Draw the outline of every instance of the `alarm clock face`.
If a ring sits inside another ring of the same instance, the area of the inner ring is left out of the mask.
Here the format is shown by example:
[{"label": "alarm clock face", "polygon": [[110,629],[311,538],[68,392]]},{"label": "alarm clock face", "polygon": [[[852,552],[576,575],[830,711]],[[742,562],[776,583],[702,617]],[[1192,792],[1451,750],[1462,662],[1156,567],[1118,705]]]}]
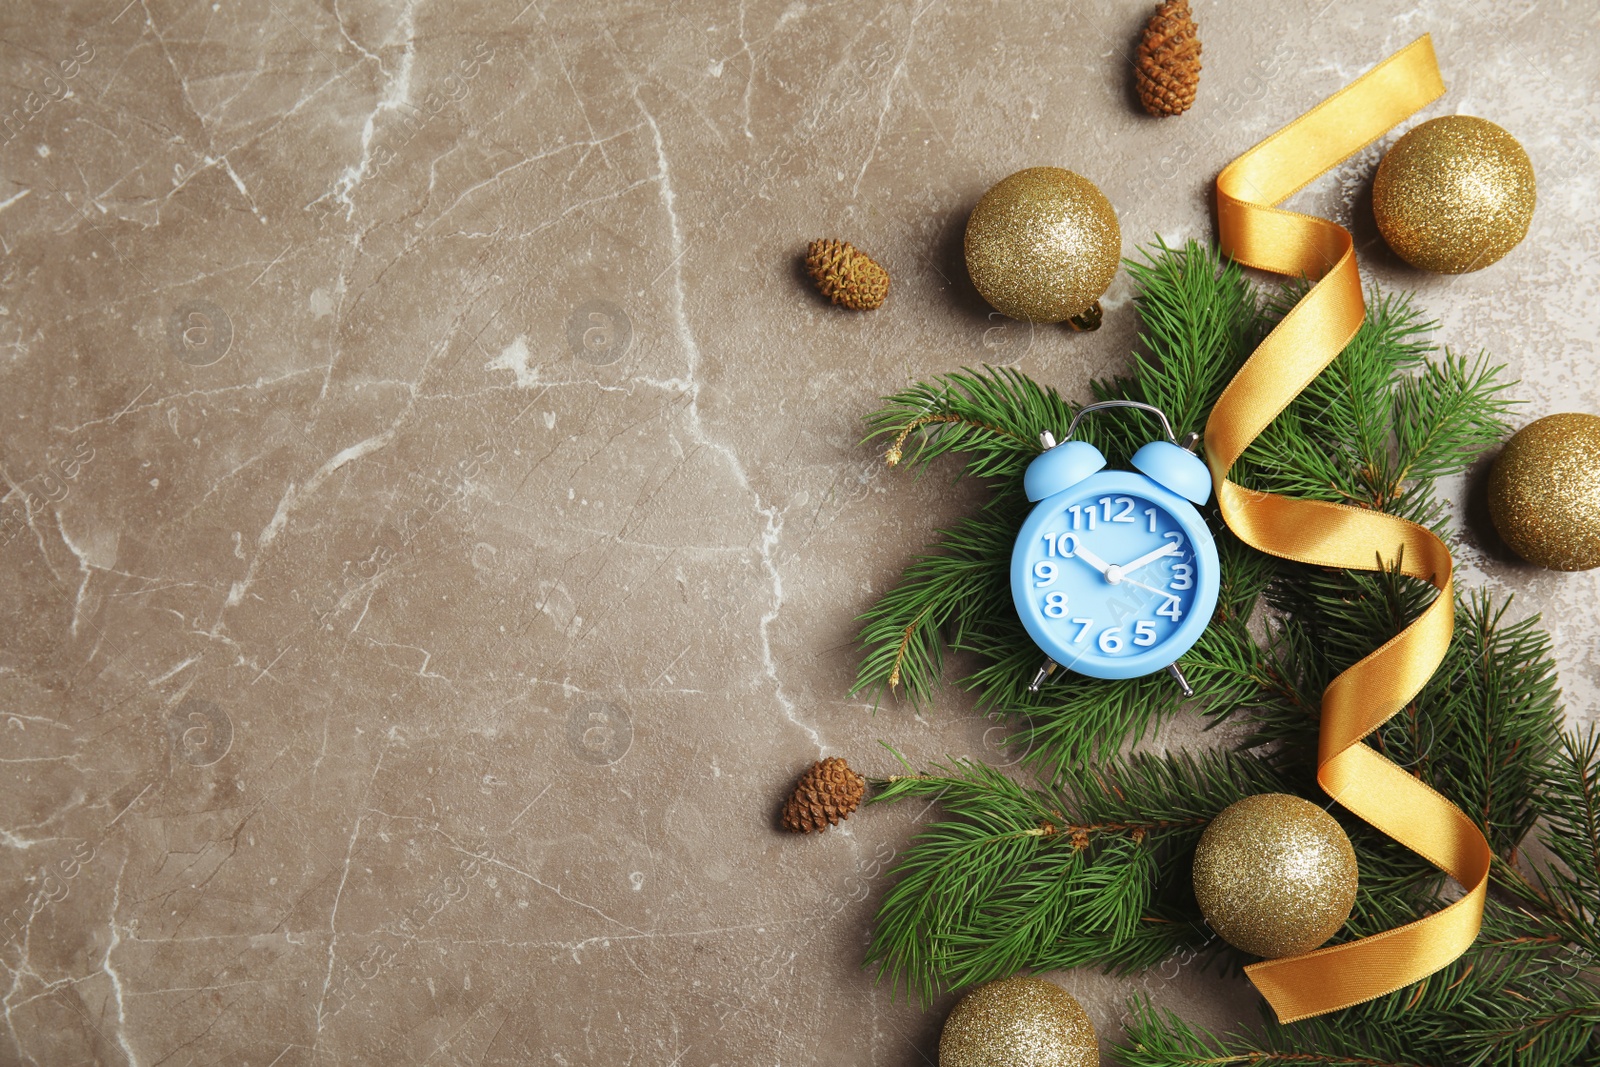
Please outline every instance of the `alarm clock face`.
[{"label": "alarm clock face", "polygon": [[1012,588],[1019,615],[1034,641],[1057,663],[1083,674],[1103,678],[1129,678],[1163,669],[1192,647],[1211,619],[1219,586],[1218,560],[1213,539],[1195,506],[1140,473],[1114,471],[1098,473],[1036,505],[1018,536],[1012,563]]}]

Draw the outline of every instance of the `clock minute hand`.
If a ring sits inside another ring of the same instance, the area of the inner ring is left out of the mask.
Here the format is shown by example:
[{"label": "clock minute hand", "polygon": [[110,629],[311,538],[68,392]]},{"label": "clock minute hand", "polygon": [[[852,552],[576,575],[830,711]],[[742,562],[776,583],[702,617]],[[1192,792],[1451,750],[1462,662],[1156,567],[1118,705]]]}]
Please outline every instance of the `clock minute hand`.
[{"label": "clock minute hand", "polygon": [[1126,574],[1134,572],[1151,563],[1161,558],[1178,553],[1180,549],[1176,543],[1168,542],[1164,547],[1148,553],[1121,567],[1122,574]]}]

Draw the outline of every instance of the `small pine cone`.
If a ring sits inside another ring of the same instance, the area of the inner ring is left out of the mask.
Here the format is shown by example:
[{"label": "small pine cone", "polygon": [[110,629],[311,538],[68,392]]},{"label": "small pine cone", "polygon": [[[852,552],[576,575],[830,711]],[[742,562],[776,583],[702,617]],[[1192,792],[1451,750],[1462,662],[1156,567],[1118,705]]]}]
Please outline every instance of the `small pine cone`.
[{"label": "small pine cone", "polygon": [[1190,10],[1189,0],[1165,0],[1145,27],[1137,53],[1135,69],[1137,91],[1144,109],[1153,116],[1178,115],[1189,109],[1195,100],[1201,66],[1201,46]]},{"label": "small pine cone", "polygon": [[835,304],[855,310],[871,310],[883,305],[889,286],[889,274],[872,259],[848,243],[832,239],[821,239],[809,243],[806,259],[807,271],[821,293]]},{"label": "small pine cone", "polygon": [[815,763],[802,776],[782,811],[782,826],[791,832],[808,833],[843,821],[859,806],[865,794],[866,780],[851,769],[843,758],[829,757]]}]

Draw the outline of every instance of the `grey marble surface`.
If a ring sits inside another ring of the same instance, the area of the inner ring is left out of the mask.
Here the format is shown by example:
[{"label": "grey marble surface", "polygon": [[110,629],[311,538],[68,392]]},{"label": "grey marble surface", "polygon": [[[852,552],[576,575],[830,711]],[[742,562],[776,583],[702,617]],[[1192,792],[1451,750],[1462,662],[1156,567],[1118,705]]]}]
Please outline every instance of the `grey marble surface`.
[{"label": "grey marble surface", "polygon": [[[1446,279],[1405,269],[1375,236],[1368,187],[1386,137],[1293,202],[1353,226],[1368,278],[1416,292],[1452,348],[1491,351],[1522,379],[1523,415],[1600,410],[1595,379],[1600,16],[1592,1],[1196,0],[1206,65],[1197,106],[1178,120],[1150,120],[1131,101],[1129,56],[1150,4],[1128,0],[909,5],[252,0],[200,3],[12,1],[0,9],[0,618],[0,915],[19,915],[0,946],[0,1064],[932,1064],[942,1012],[894,1002],[859,966],[885,862],[905,846],[923,811],[874,808],[816,839],[780,835],[772,813],[797,772],[822,753],[885,772],[884,740],[918,760],[968,754],[1004,763],[989,724],[953,692],[924,714],[852,700],[854,621],[937,527],[973,504],[970,489],[887,471],[858,421],[879,396],[915,378],[986,360],[1010,362],[1075,396],[1125,363],[1136,328],[1125,274],[1114,281],[1099,334],[1025,327],[989,316],[959,263],[965,215],[988,184],[1025,165],[1066,165],[1097,182],[1120,211],[1127,245],[1210,235],[1210,181],[1228,160],[1420,33],[1433,32],[1450,93],[1418,117],[1470,112],[1505,125],[1533,157],[1541,199],[1528,240],[1490,270]],[[1457,549],[1462,584],[1515,595],[1514,613],[1545,612],[1574,721],[1593,720],[1600,669],[1597,574],[1556,575],[1507,561],[1467,524]],[[1210,1025],[1255,1017],[1253,991],[1176,966],[1133,980],[1059,974],[1111,1040],[1131,989]],[[795,266],[807,239],[831,234],[858,243],[891,269],[895,287],[881,311],[853,316],[820,303]],[[1159,740],[1193,743],[1197,724],[1180,719]]]}]

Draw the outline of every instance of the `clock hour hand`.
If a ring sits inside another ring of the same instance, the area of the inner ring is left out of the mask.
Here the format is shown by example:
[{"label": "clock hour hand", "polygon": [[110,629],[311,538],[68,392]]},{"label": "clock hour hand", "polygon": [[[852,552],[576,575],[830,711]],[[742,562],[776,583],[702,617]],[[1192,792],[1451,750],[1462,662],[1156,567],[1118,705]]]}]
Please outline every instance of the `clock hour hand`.
[{"label": "clock hour hand", "polygon": [[1073,555],[1081,559],[1103,575],[1107,575],[1112,566],[1102,559],[1096,554],[1084,547],[1079,545],[1074,548]]}]

